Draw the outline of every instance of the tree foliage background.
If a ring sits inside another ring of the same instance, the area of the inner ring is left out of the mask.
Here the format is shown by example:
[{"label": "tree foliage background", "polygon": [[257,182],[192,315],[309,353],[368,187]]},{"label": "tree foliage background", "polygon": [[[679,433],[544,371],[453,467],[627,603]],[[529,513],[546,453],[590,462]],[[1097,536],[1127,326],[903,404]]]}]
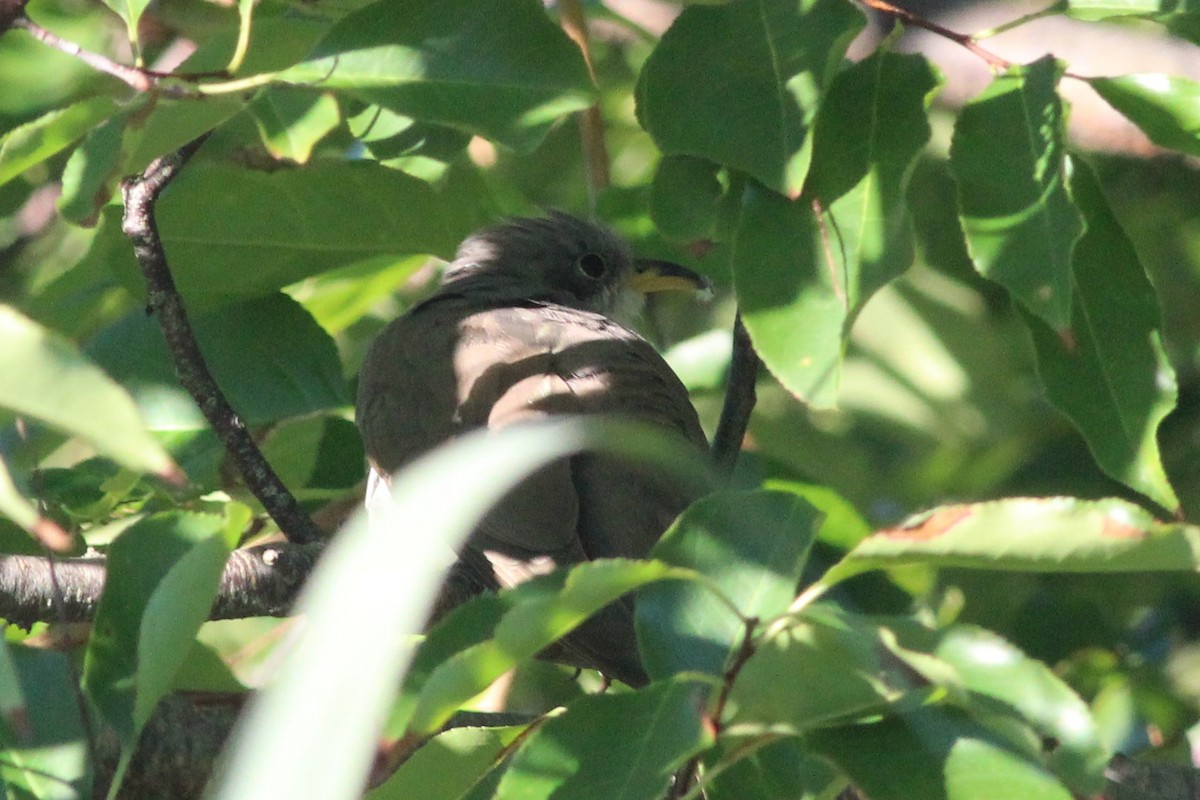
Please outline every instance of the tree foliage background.
[{"label": "tree foliage background", "polygon": [[[371,797],[832,798],[851,782],[872,799],[1124,796],[1103,775],[1115,752],[1190,768],[1200,699],[1199,512],[1197,346],[1200,341],[1196,82],[1159,73],[1086,77],[1048,56],[1011,63],[991,48],[991,31],[953,30],[879,0],[744,0],[675,6],[508,0],[253,2],[0,2],[0,586],[8,636],[0,655],[0,776],[10,797],[72,798],[110,791],[166,797],[137,743],[170,699],[217,703],[261,685],[209,786],[209,797],[356,797],[378,765]],[[687,384],[710,432],[727,396],[736,310],[764,367],[736,472],[715,478],[637,430],[571,421],[455,443],[399,475],[389,536],[349,512],[362,495],[363,455],[352,421],[353,381],[370,336],[428,291],[460,238],[490,220],[555,207],[597,215],[629,238],[639,254],[689,263],[714,281],[714,300],[667,299],[650,307],[643,326]],[[461,607],[422,640],[413,637],[436,590],[439,558],[520,475],[578,448],[605,448],[714,489],[681,517],[647,562],[600,562]],[[278,531],[177,376],[122,221],[120,181],[210,130],[211,134],[162,195],[156,215],[171,270],[208,366],[277,473],[326,532],[341,527],[299,601],[303,624],[264,603],[237,619],[205,620],[237,586],[229,552],[254,543],[268,568],[309,545]],[[606,602],[636,588],[640,642],[653,683],[635,693],[534,660],[532,656]],[[1038,15],[1071,16],[1093,29],[1153,30],[1188,48],[1200,41],[1200,19],[1186,7],[1143,0],[1067,0]],[[1086,84],[1157,146],[1153,157],[1078,151],[1068,139],[1066,90]],[[986,88],[960,106],[937,102],[946,76],[906,45],[905,28],[953,43],[990,70]],[[516,666],[504,724],[443,727],[494,680]],[[107,584],[74,584],[104,563]],[[876,34],[846,58],[869,18]]]}]

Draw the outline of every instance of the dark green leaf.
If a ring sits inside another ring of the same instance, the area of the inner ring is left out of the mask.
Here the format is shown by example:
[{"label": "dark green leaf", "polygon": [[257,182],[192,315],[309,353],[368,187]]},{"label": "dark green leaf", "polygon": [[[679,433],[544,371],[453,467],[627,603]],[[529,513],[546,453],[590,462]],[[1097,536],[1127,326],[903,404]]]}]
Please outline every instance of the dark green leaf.
[{"label": "dark green leaf", "polygon": [[1072,794],[1032,755],[1019,749],[968,716],[953,709],[929,708],[874,723],[816,731],[805,739],[838,766],[872,800],[996,800],[1070,800]]},{"label": "dark green leaf", "polygon": [[958,187],[959,211],[970,254],[979,273],[1001,284],[1034,314],[1059,331],[1069,326],[1071,318],[1070,254],[1083,229],[1082,218],[1071,202],[1066,183],[1063,107],[1055,88],[1063,70],[1050,56],[1025,67],[1013,67],[964,107],[956,124],[951,151],[951,164]]},{"label": "dark green leaf", "polygon": [[426,743],[382,785],[367,794],[365,800],[409,800],[418,796],[423,800],[458,800],[490,772],[504,752],[524,729],[520,727],[500,728],[456,728],[443,732]]},{"label": "dark green leaf", "polygon": [[527,738],[512,760],[496,791],[497,800],[537,800],[541,798],[570,797],[574,800],[647,800],[663,796],[674,771],[690,756],[710,745],[713,737],[704,720],[713,687],[703,683],[675,680],[656,683],[635,693],[586,696],[572,703],[564,713],[546,720]]},{"label": "dark green leaf", "polygon": [[760,746],[748,745],[735,739],[725,739],[706,755],[705,762],[709,771],[720,769],[714,780],[705,786],[705,796],[711,800],[818,800],[829,797],[831,788],[836,788],[837,774],[827,762],[805,750],[800,739],[788,736],[769,740]]},{"label": "dark green leaf", "polygon": [[[193,313],[222,304],[271,293],[300,279],[379,255],[435,254],[449,257],[466,231],[447,230],[447,215],[437,195],[423,182],[373,162],[318,162],[304,169],[266,173],[202,163],[192,164],[164,196],[158,208],[158,223],[177,286]],[[144,295],[143,282],[114,210],[101,230],[89,257],[108,261],[135,295]]]},{"label": "dark green leaf", "polygon": [[1072,419],[1083,435],[1103,471],[1172,511],[1180,505],[1163,469],[1157,439],[1160,422],[1176,406],[1176,378],[1161,345],[1162,322],[1155,292],[1142,267],[1136,250],[1114,215],[1090,166],[1077,160],[1070,184],[1077,205],[1083,213],[1088,227],[1072,253],[1072,303],[1071,328],[1057,333],[1036,318],[1027,318],[1038,354],[1038,370],[1052,403]]},{"label": "dark green leaf", "polygon": [[58,201],[58,208],[64,218],[82,225],[94,225],[102,207],[110,201],[115,190],[120,165],[121,143],[131,112],[127,111],[116,114],[91,130],[67,162],[62,175],[62,192]]},{"label": "dark green leaf", "polygon": [[664,35],[641,72],[637,88],[638,119],[666,155],[692,155],[742,171],[781,194],[796,196],[803,185],[812,155],[811,126],[822,96],[848,45],[864,24],[862,13],[842,0],[766,0],[709,7],[696,5],[686,8]]},{"label": "dark green leaf", "polygon": [[590,105],[590,81],[579,50],[547,16],[541,4],[532,0],[381,0],[346,17],[333,28],[306,61],[280,74],[281,79],[341,90],[419,120],[462,128],[519,149],[533,149],[557,118]]},{"label": "dark green leaf", "polygon": [[[768,620],[784,612],[792,601],[819,521],[819,513],[803,499],[783,492],[729,491],[705,497],[685,511],[654,549],[652,556],[672,565],[697,570],[712,582],[673,581],[650,586],[638,594],[636,620],[640,646],[649,676],[659,679],[687,669],[721,676],[732,653],[736,652],[747,632],[746,618]],[[725,599],[714,596],[713,588],[720,589]],[[740,617],[729,608],[729,601],[737,607]]]},{"label": "dark green leaf", "polygon": [[713,235],[724,190],[717,176],[720,167],[710,161],[685,155],[666,156],[661,162],[655,175],[650,198],[650,210],[658,229],[667,236],[685,240],[705,239]]},{"label": "dark green leaf", "polygon": [[[221,308],[193,317],[193,327],[208,366],[240,417],[249,425],[259,425],[288,417],[346,406],[351,402],[333,341],[297,303],[284,295],[274,295]],[[178,430],[205,427],[202,415],[175,377],[172,363],[156,321],[137,310],[100,333],[90,344],[87,352],[131,391],[152,430]]]}]

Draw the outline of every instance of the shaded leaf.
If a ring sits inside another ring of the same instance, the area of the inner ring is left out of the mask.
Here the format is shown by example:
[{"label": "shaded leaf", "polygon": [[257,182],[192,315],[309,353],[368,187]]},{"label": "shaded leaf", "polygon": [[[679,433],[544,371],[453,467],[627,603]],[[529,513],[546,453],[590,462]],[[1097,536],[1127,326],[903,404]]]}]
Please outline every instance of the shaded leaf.
[{"label": "shaded leaf", "polygon": [[[428,184],[373,162],[320,161],[302,169],[267,173],[197,162],[182,173],[158,206],[158,224],[178,289],[193,313],[237,300],[269,294],[306,277],[380,255],[436,254],[449,257],[466,231],[447,230],[446,219],[453,219]],[[144,283],[119,225],[119,210],[110,211],[88,257],[108,261],[135,295],[144,295]]]},{"label": "shaded leaf", "polygon": [[1134,246],[1114,216],[1091,168],[1083,161],[1075,161],[1071,184],[1076,203],[1085,216],[1087,228],[1072,254],[1072,309],[1070,330],[1060,335],[1036,318],[1027,317],[1038,357],[1038,372],[1052,402],[1071,419],[1083,435],[1098,464],[1109,475],[1172,511],[1180,505],[1164,471],[1156,436],[1161,421],[1174,408],[1177,394],[1175,375],[1162,348],[1162,324],[1156,294],[1143,269]]},{"label": "shaded leaf", "polygon": [[45,329],[6,306],[0,306],[0,339],[5,343],[0,349],[0,408],[40,421],[66,434],[80,437],[99,453],[133,469],[165,475],[176,469],[167,453],[148,433],[135,405],[124,389],[116,383],[65,339]]},{"label": "shaded leaf", "polygon": [[496,140],[518,149],[532,149],[560,116],[590,106],[591,85],[580,52],[535,0],[382,0],[344,17],[325,37],[307,60],[281,73],[282,80],[344,90],[360,98],[423,121],[452,126]]},{"label": "shaded leaf", "polygon": [[[258,425],[297,415],[343,407],[351,403],[334,342],[294,300],[279,294],[218,308],[192,317],[192,324],[206,363],[237,413],[247,425]],[[188,430],[206,427],[207,423],[188,393],[177,383],[172,360],[156,321],[135,310],[101,332],[89,343],[88,352],[132,393],[152,430]]]},{"label": "shaded leaf", "polygon": [[31,167],[64,150],[85,135],[94,127],[117,111],[118,106],[112,99],[105,97],[94,97],[47,113],[32,121],[8,131],[0,138],[0,185],[4,184]]},{"label": "shaded leaf", "polygon": [[122,140],[131,112],[125,111],[115,115],[91,130],[68,160],[62,174],[62,190],[56,205],[64,218],[82,225],[94,225],[102,207],[112,199],[119,177]]},{"label": "shaded leaf", "polygon": [[748,746],[735,740],[723,740],[704,757],[709,771],[720,769],[711,783],[706,783],[705,796],[711,800],[824,800],[831,796],[830,789],[839,785],[837,772],[824,760],[807,751],[798,737],[788,736],[769,740],[747,752]]},{"label": "shaded leaf", "polygon": [[686,155],[671,155],[662,159],[654,176],[650,199],[650,212],[659,231],[668,236],[685,240],[705,239],[712,236],[716,225],[724,189],[717,175],[719,167],[710,161]]},{"label": "shaded leaf", "polygon": [[636,800],[662,797],[674,772],[688,757],[711,744],[712,732],[703,722],[710,695],[715,689],[711,685],[677,679],[656,683],[634,693],[584,696],[571,704],[564,713],[554,716],[537,727],[516,752],[496,791],[497,800],[537,800],[541,798],[568,797],[579,800]]},{"label": "shaded leaf", "polygon": [[1066,182],[1063,108],[1055,88],[1063,69],[1049,56],[1027,66],[1014,67],[996,79],[964,107],[955,126],[951,150],[951,165],[958,188],[959,214],[972,260],[980,274],[1004,286],[1030,311],[1058,331],[1069,326],[1071,311],[1070,254],[1083,229],[1082,218],[1071,202]]},{"label": "shaded leaf", "polygon": [[822,95],[848,45],[865,23],[860,10],[840,0],[766,0],[709,7],[697,5],[686,7],[663,36],[640,73],[636,91],[638,119],[665,155],[689,155],[740,170],[781,194],[796,196],[803,185],[812,155],[811,128]]},{"label": "shaded leaf", "polygon": [[[646,587],[637,597],[636,620],[639,642],[648,674],[655,680],[688,669],[720,676],[747,633],[745,618],[768,620],[784,612],[792,601],[819,521],[819,513],[800,497],[782,492],[727,491],[705,497],[687,509],[653,549],[652,556],[671,565],[692,569],[707,576],[711,582],[671,581]],[[715,586],[725,597],[720,599],[712,592]],[[729,607],[730,601],[737,607],[738,615]]]},{"label": "shaded leaf", "polygon": [[815,731],[806,739],[816,750],[832,760],[871,800],[1007,800],[1018,797],[1027,800],[1070,800],[1073,794],[1030,754],[1024,752],[960,711],[936,706],[873,723]]}]

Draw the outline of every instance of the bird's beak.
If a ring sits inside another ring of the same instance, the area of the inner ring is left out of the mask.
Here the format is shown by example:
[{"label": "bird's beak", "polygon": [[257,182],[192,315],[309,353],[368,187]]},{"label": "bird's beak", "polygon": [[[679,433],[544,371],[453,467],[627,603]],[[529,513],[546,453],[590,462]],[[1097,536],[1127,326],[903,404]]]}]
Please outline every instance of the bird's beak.
[{"label": "bird's beak", "polygon": [[635,271],[630,281],[631,287],[643,293],[686,290],[699,291],[708,294],[712,292],[711,284],[706,278],[687,268],[671,262],[652,259],[636,259],[635,264]]}]

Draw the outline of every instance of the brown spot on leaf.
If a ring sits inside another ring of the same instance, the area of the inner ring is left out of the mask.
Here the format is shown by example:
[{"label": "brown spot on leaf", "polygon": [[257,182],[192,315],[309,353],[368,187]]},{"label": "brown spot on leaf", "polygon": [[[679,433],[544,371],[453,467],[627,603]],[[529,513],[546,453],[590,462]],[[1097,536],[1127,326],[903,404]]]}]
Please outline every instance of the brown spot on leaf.
[{"label": "brown spot on leaf", "polygon": [[918,540],[922,541],[933,539],[945,534],[951,529],[972,515],[972,508],[965,506],[957,506],[937,510],[911,523],[879,531],[876,535],[897,539]]},{"label": "brown spot on leaf", "polygon": [[1077,338],[1072,328],[1066,328],[1057,331],[1058,336],[1063,347],[1069,354],[1075,354],[1077,347]]},{"label": "brown spot on leaf", "polygon": [[1105,517],[1102,526],[1100,533],[1102,537],[1124,539],[1141,539],[1147,536],[1145,531],[1132,526],[1127,523],[1116,520],[1110,517]]}]

